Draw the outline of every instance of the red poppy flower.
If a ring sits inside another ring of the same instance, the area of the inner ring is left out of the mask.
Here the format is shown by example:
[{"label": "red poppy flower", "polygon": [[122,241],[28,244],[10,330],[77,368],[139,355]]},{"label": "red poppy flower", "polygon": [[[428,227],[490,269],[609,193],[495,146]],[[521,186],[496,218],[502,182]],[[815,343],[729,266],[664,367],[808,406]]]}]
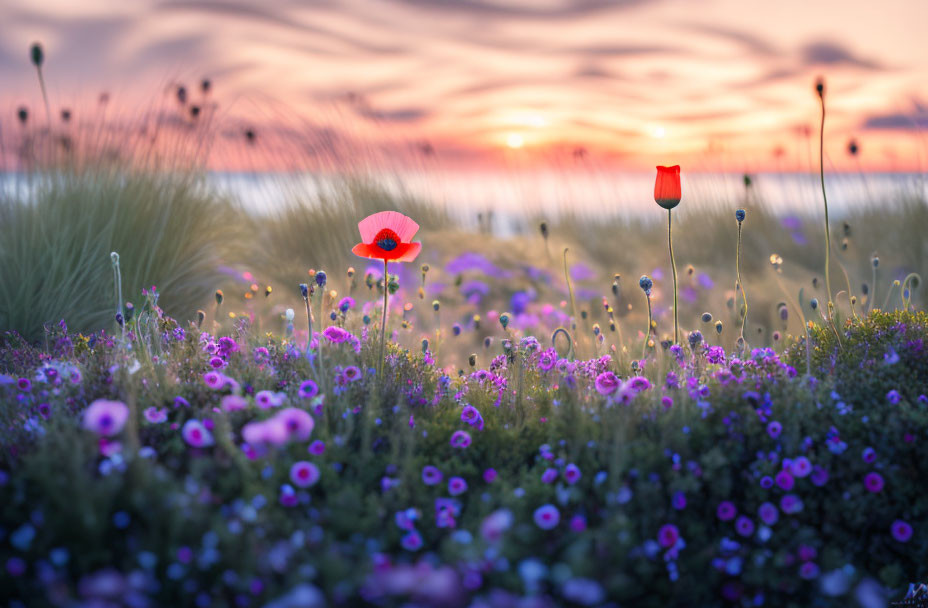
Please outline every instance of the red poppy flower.
[{"label": "red poppy flower", "polygon": [[361,257],[388,261],[403,262],[409,262],[415,259],[421,250],[421,243],[410,241],[419,229],[418,224],[410,218],[398,212],[392,211],[378,212],[368,217],[357,224],[363,241],[353,247],[352,252]]},{"label": "red poppy flower", "polygon": [[671,167],[657,166],[657,174],[654,192],[655,201],[662,207],[669,210],[678,205],[682,197],[680,177],[680,166],[676,165]]}]

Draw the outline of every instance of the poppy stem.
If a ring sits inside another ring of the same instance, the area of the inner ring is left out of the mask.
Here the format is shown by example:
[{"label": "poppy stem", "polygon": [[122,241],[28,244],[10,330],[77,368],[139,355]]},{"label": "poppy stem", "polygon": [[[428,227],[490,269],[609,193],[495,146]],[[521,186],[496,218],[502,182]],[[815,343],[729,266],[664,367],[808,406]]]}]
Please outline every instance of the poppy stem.
[{"label": "poppy stem", "polygon": [[[677,275],[672,244],[672,223],[671,210],[668,208],[668,240],[674,287],[674,303],[673,307],[674,313],[674,344],[679,343],[678,328],[678,300]],[[649,299],[649,307],[650,305],[650,297]]]},{"label": "poppy stem", "polygon": [[386,259],[384,259],[384,267],[383,282],[384,296],[382,316],[381,338],[380,351],[380,369],[378,374],[380,378],[381,382],[383,382],[383,371],[385,359],[385,332],[388,313],[389,277],[388,279],[388,263]]}]

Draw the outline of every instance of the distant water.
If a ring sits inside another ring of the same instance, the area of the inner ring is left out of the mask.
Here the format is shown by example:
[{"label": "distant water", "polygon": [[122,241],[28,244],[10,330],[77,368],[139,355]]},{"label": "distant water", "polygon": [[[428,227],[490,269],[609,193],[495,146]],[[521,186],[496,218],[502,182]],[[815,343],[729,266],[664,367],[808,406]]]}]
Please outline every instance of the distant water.
[{"label": "distant water", "polygon": [[[652,213],[655,206],[653,199],[654,175],[650,173],[572,171],[502,171],[419,171],[374,175],[370,178],[394,195],[410,195],[444,207],[466,224],[477,225],[477,215],[493,211],[495,230],[508,233],[519,220],[531,216],[556,217],[566,211],[583,217],[614,216],[634,217]],[[679,213],[705,205],[748,206],[765,205],[784,213],[819,214],[822,207],[821,188],[818,174],[768,173],[752,175],[750,189],[746,189],[742,174],[695,173],[683,175],[683,199]],[[838,219],[846,211],[863,206],[887,206],[908,198],[928,198],[925,175],[912,173],[834,173],[825,176],[830,208]],[[315,193],[331,191],[338,187],[339,180],[304,174],[266,174],[212,173],[209,178],[219,190],[240,198],[251,208],[270,211],[293,197],[313,197]]]},{"label": "distant water", "polygon": [[[392,194],[413,196],[445,208],[465,225],[477,225],[477,215],[492,211],[494,231],[506,234],[527,218],[541,216],[551,219],[565,212],[589,218],[600,216],[650,217],[654,209],[653,194],[654,174],[583,170],[514,171],[417,170],[408,172],[372,174],[368,178]],[[764,205],[784,213],[817,214],[821,212],[821,190],[817,174],[789,173],[765,173],[752,175],[751,189],[746,189],[741,174],[709,173],[683,173],[683,202],[678,212],[682,215],[703,205],[748,206]],[[235,173],[213,172],[208,175],[209,184],[220,192],[243,202],[246,207],[259,212],[270,212],[294,199],[313,200],[321,193],[333,193],[341,187],[344,179],[304,173]],[[912,173],[830,173],[825,176],[830,208],[838,219],[846,211],[868,205],[886,206],[907,198],[928,198],[925,175]],[[0,178],[0,188],[9,192],[27,187],[25,178],[13,174],[2,174]]]}]

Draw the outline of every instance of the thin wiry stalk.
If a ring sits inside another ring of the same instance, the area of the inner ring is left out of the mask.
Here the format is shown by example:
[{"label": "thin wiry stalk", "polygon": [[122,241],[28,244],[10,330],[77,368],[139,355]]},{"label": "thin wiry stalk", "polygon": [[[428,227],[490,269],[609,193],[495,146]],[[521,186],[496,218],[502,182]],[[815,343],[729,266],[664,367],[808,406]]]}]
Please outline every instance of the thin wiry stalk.
[{"label": "thin wiry stalk", "polygon": [[824,205],[825,237],[825,279],[828,302],[832,302],[832,294],[830,282],[830,254],[831,248],[828,205],[824,177],[824,129],[826,112],[825,110],[824,93],[820,93],[821,109],[820,136],[820,179]]},{"label": "thin wiry stalk", "polygon": [[736,287],[740,289],[743,299],[743,303],[742,320],[740,332],[740,342],[742,347],[747,346],[744,337],[744,332],[748,307],[747,306],[746,294],[741,276],[740,267],[740,263],[742,248],[742,222],[738,221],[738,235],[736,255],[736,265],[737,283]]},{"label": "thin wiry stalk", "polygon": [[645,359],[647,351],[648,344],[650,340],[651,331],[652,323],[652,315],[651,300],[649,292],[646,296],[648,307],[648,327],[646,337],[644,343],[642,355],[642,360]]},{"label": "thin wiry stalk", "polygon": [[[568,267],[567,256],[569,249],[565,247],[563,254],[565,278],[568,290],[574,322],[574,324],[578,324],[579,322],[575,300],[570,279],[570,275]],[[576,325],[572,328],[576,330]]]}]

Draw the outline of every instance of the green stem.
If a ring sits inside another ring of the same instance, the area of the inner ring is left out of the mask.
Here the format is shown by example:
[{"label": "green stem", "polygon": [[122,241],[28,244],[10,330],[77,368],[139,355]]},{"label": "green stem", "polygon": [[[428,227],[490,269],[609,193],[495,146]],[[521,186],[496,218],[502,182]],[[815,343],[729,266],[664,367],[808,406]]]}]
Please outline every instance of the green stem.
[{"label": "green stem", "polygon": [[385,359],[385,332],[388,313],[388,299],[389,291],[388,264],[385,258],[384,263],[383,285],[384,295],[382,318],[380,354],[380,368],[378,375],[383,383],[383,371]]},{"label": "green stem", "polygon": [[873,305],[876,297],[877,277],[877,267],[871,263],[872,267],[872,284],[871,291],[870,300],[868,304],[868,310],[872,311],[874,307]]},{"label": "green stem", "polygon": [[742,248],[742,223],[738,221],[738,236],[736,256],[736,265],[737,283],[736,287],[742,292],[743,302],[742,320],[740,334],[740,339],[742,346],[746,345],[744,338],[744,329],[746,324],[747,306],[746,293],[743,284],[740,271],[740,260]]},{"label": "green stem", "polygon": [[[671,210],[668,209],[668,240],[674,287],[674,342],[675,344],[679,343],[678,326],[678,300],[677,275],[672,244],[672,233]],[[649,332],[650,330],[650,322],[649,324]],[[649,300],[649,307],[650,305],[650,298]]]},{"label": "green stem", "polygon": [[650,294],[646,294],[647,301],[648,307],[648,328],[646,336],[644,343],[642,355],[642,360],[645,359],[648,345],[650,338],[652,322],[652,312],[651,305]]},{"label": "green stem", "polygon": [[572,329],[576,330],[577,325],[580,321],[577,312],[575,300],[571,284],[569,271],[568,267],[567,256],[569,249],[565,248],[563,253],[565,278],[568,290],[571,306],[573,318],[574,319]]}]

